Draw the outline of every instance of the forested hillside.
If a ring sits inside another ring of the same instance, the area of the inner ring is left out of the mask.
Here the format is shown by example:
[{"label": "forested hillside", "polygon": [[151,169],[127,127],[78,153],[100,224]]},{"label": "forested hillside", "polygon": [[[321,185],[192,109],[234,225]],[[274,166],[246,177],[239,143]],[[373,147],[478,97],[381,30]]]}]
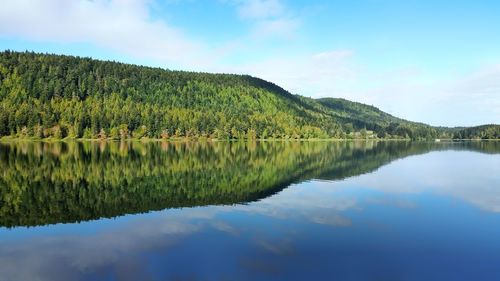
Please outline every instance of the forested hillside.
[{"label": "forested hillside", "polygon": [[140,138],[203,137],[223,139],[262,138],[373,138],[377,137],[418,139],[451,136],[451,131],[418,123],[409,122],[392,116],[373,107],[340,99],[313,99],[291,94],[278,86],[264,80],[245,75],[215,74],[174,71],[78,57],[5,51],[0,54],[0,136],[51,138]]},{"label": "forested hillside", "polygon": [[343,124],[344,130],[351,131],[364,128],[375,131],[379,138],[398,137],[417,139],[429,139],[439,137],[447,137],[450,133],[445,129],[435,128],[425,124],[407,121],[388,114],[375,107],[360,103],[350,101],[340,98],[323,98],[316,100],[320,103],[330,109],[330,114],[337,120]]},{"label": "forested hillside", "polygon": [[490,125],[485,125],[467,128],[459,129],[453,134],[453,138],[458,139],[500,139],[500,125],[488,124]]}]

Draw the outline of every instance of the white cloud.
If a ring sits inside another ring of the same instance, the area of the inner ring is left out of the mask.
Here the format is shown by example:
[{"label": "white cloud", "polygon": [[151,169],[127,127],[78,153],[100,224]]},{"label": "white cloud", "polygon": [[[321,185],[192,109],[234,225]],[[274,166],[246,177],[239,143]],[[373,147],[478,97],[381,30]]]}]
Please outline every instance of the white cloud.
[{"label": "white cloud", "polygon": [[335,51],[330,51],[318,53],[313,55],[312,58],[321,62],[322,61],[339,60],[347,58],[352,56],[354,51],[350,50],[337,50]]},{"label": "white cloud", "polygon": [[274,37],[286,38],[290,39],[294,37],[296,29],[300,26],[299,20],[292,18],[277,18],[279,19],[274,19],[258,21],[252,28],[252,35],[254,38],[261,39],[276,38]]},{"label": "white cloud", "polygon": [[332,50],[334,51],[323,52],[310,55],[285,55],[255,62],[236,67],[231,71],[241,73],[247,73],[273,82],[281,86],[295,94],[318,97],[323,96],[343,96],[350,84],[354,82],[359,71],[357,66],[353,59],[355,53],[351,50]]},{"label": "white cloud", "polygon": [[76,43],[83,42],[92,44],[139,58],[155,59],[167,62],[185,62],[197,59],[196,54],[203,45],[185,37],[181,31],[161,20],[153,20],[150,16],[149,0],[96,0],[92,1],[84,0],[69,1],[61,0],[14,0],[3,1],[0,11],[0,35],[12,36],[24,39],[47,42]]},{"label": "white cloud", "polygon": [[496,97],[500,97],[500,64],[495,64],[497,65],[486,66],[466,76],[461,78],[452,85],[449,89],[450,92],[454,92],[468,97],[471,96],[479,97],[484,96],[488,96],[495,93]]},{"label": "white cloud", "polygon": [[[486,123],[493,123],[500,124],[500,64],[484,66],[465,75],[459,76],[449,81],[445,81],[436,87],[439,91],[434,92],[436,97],[440,97],[436,101],[435,106],[444,106],[446,109],[445,113],[448,113],[449,119],[462,119],[463,121],[457,124],[452,125],[478,125]],[[438,120],[446,119],[447,115],[443,115],[436,118]]]},{"label": "white cloud", "polygon": [[161,19],[153,19],[151,12],[156,3],[151,0],[77,0],[73,1],[57,0],[7,0],[2,2],[0,13],[0,36],[16,38],[30,41],[64,43],[88,43],[101,48],[136,58],[159,62],[167,67],[207,71],[215,68],[216,62],[228,55],[241,53],[241,49],[235,50],[234,45],[243,46],[248,45],[249,41],[273,38],[291,38],[300,23],[280,1],[253,1],[230,1],[236,8],[242,20],[249,22],[250,26],[247,34],[211,49],[205,42],[191,38],[184,31]]},{"label": "white cloud", "polygon": [[250,33],[254,39],[285,38],[289,39],[294,37],[296,31],[300,26],[300,20],[279,0],[236,0],[231,3],[236,4],[238,13],[241,19],[248,21],[251,23]]},{"label": "white cloud", "polygon": [[369,73],[363,74],[363,81],[371,84],[372,88],[359,90],[351,95],[362,102],[372,103],[393,114],[410,120],[423,122],[435,125],[454,126],[470,126],[488,123],[500,123],[500,65],[492,65],[479,68],[466,74],[457,75],[446,79],[433,79],[433,74],[422,70],[417,71],[406,69],[391,72],[384,75],[376,75]]},{"label": "white cloud", "polygon": [[240,2],[240,7],[239,5],[238,12],[240,17],[250,19],[260,19],[272,17],[276,16],[280,16],[285,10],[284,5],[280,1],[276,0],[249,0]]}]

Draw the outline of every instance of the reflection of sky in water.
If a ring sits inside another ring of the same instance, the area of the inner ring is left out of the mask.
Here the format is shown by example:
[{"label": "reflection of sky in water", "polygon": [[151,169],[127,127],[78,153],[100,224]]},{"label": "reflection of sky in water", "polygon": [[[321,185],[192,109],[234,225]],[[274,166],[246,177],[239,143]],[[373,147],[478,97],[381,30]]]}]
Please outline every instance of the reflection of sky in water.
[{"label": "reflection of sky in water", "polygon": [[264,280],[268,279],[305,280],[313,279],[368,280],[497,280],[500,275],[500,213],[500,156],[476,153],[445,151],[405,158],[387,165],[372,173],[336,182],[311,181],[293,185],[274,196],[245,205],[186,208],[75,224],[57,225],[29,228],[0,229],[0,280],[164,280],[168,278],[182,280]]}]

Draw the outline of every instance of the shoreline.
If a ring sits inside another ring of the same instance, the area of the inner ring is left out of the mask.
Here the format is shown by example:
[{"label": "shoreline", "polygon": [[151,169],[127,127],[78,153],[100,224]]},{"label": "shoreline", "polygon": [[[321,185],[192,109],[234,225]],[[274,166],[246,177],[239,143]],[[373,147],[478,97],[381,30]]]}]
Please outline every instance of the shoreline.
[{"label": "shoreline", "polygon": [[[327,141],[336,142],[361,141],[407,141],[430,142],[438,142],[432,139],[426,140],[398,139],[386,139],[382,138],[366,139],[344,139],[330,138],[292,139],[271,138],[261,139],[227,139],[205,138],[166,138],[168,139],[160,138],[137,138],[117,139],[107,138],[103,139],[97,138],[93,139],[83,138],[64,138],[60,139],[54,138],[25,138],[5,136],[6,137],[0,137],[0,142],[57,142],[323,142]],[[440,142],[469,141],[500,141],[500,139],[440,139]]]}]

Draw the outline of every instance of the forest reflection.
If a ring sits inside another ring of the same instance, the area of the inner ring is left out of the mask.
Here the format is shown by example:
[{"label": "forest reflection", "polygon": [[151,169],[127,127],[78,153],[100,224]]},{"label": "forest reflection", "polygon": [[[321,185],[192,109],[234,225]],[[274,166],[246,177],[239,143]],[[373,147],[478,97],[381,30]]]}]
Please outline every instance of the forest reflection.
[{"label": "forest reflection", "polygon": [[253,201],[275,194],[293,183],[312,179],[337,180],[370,172],[396,159],[429,151],[450,149],[471,150],[487,153],[498,153],[500,144],[496,142],[432,143],[392,142],[339,142],[320,141],[316,142],[89,142],[12,142],[0,143],[0,226],[10,227],[75,222],[169,208],[242,203]]}]

